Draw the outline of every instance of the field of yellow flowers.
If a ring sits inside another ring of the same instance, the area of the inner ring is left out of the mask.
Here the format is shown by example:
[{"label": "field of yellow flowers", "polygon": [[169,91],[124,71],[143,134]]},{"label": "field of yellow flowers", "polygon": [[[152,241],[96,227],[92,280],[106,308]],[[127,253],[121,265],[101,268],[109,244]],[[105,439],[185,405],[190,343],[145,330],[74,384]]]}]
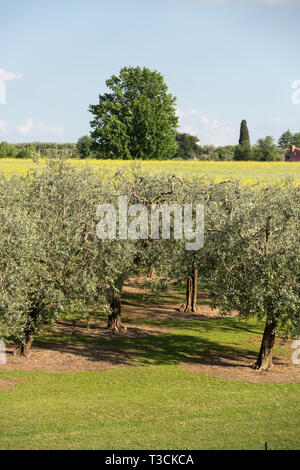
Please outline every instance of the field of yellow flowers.
[{"label": "field of yellow flowers", "polygon": [[[136,162],[121,160],[105,160],[89,159],[87,160],[70,160],[71,166],[82,168],[86,166],[97,172],[107,175],[112,175],[121,169],[126,174],[132,165],[141,169],[142,172],[153,175],[160,174],[176,174],[177,176],[191,178],[198,177],[202,177],[208,180],[213,180],[217,182],[229,179],[240,179],[244,184],[261,183],[278,183],[287,178],[293,179],[295,185],[300,185],[300,162],[295,163],[291,162],[231,162],[195,161],[144,161]],[[44,159],[34,163],[31,159],[0,159],[0,171],[8,176],[15,175],[26,176],[35,171],[39,171],[46,163]]]}]

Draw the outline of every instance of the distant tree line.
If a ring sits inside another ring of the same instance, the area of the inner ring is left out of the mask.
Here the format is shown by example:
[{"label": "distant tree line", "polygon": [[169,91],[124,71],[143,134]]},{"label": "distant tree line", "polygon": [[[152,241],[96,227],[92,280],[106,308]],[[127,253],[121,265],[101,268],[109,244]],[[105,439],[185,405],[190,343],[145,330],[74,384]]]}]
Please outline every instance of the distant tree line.
[{"label": "distant tree line", "polygon": [[0,158],[30,158],[35,159],[51,157],[78,158],[161,160],[173,159],[184,160],[245,161],[251,160],[262,161],[282,161],[285,151],[293,144],[300,147],[300,132],[294,134],[289,130],[285,131],[276,143],[272,135],[261,138],[252,146],[246,120],[242,120],[240,128],[240,135],[237,145],[216,146],[208,145],[201,146],[198,137],[185,133],[178,132],[178,117],[176,111],[176,98],[169,92],[163,76],[157,71],[152,71],[145,67],[123,67],[118,76],[114,75],[105,81],[109,91],[99,96],[98,103],[89,105],[89,110],[93,117],[90,122],[91,130],[90,135],[85,135],[79,138],[77,143],[43,143],[39,142],[16,144],[0,143]]},{"label": "distant tree line", "polygon": [[[251,146],[247,124],[244,119],[241,124],[240,136],[238,145],[229,145],[216,147],[212,145],[200,145],[198,137],[185,133],[177,133],[175,139],[177,147],[175,154],[168,159],[175,160],[193,160],[216,161],[282,161],[286,150],[293,144],[300,147],[300,133],[293,134],[289,131],[284,132],[276,144],[275,140],[272,136],[267,136],[258,140],[255,144]],[[111,153],[107,156],[97,152],[93,139],[87,135],[78,139],[77,146],[77,151],[80,158],[108,158],[113,159],[118,157]]]},{"label": "distant tree line", "polygon": [[242,120],[240,130],[239,144],[235,147],[234,152],[234,160],[239,161],[246,161],[250,160],[261,161],[278,161],[283,160],[283,154],[284,156],[283,148],[276,144],[274,138],[270,136],[266,136],[265,138],[260,138],[255,145],[251,146],[250,140],[249,133],[246,120]]},{"label": "distant tree line", "polygon": [[255,145],[251,146],[249,133],[246,120],[242,120],[238,145],[221,147],[205,146],[201,148],[198,137],[185,133],[178,133],[178,118],[176,114],[176,98],[169,93],[163,77],[159,72],[139,67],[124,67],[120,72],[119,76],[114,75],[105,82],[109,91],[99,96],[98,103],[88,107],[93,116],[91,123],[91,142],[86,135],[83,142],[85,149],[83,153],[87,156],[86,147],[95,152],[102,158],[131,159],[156,159],[217,160],[221,161],[228,160],[245,161],[249,160],[266,161],[279,161],[283,159],[284,152],[293,142],[296,146],[300,138],[300,133],[293,135],[290,131],[286,131],[280,138],[277,146],[273,137],[269,136],[259,139]]},{"label": "distant tree line", "polygon": [[[169,159],[176,160],[192,160],[215,161],[279,161],[283,160],[284,153],[293,145],[300,148],[300,132],[293,134],[288,130],[280,136],[277,145],[273,137],[269,136],[260,139],[252,147],[248,141],[242,141],[238,146],[232,145],[220,146],[206,145],[200,146],[198,137],[185,133],[177,133],[175,140],[177,146],[176,153]],[[97,150],[94,145],[93,139],[88,135],[84,135],[78,139],[77,143],[43,143],[39,142],[11,144],[4,142],[0,142],[0,158],[9,158],[30,159],[37,161],[41,158],[63,157],[66,158],[94,158],[98,159],[105,158],[116,159],[115,155],[111,153],[107,156]]]},{"label": "distant tree line", "polygon": [[74,143],[51,143],[53,142],[46,143],[42,142],[20,143],[12,143],[10,144],[4,141],[0,143],[0,158],[11,158],[30,159],[37,160],[40,158],[61,157],[70,158],[78,157],[79,156],[76,144]]},{"label": "distant tree line", "polygon": [[[211,145],[200,145],[199,138],[190,134],[177,132],[175,138],[176,148],[176,152],[167,159],[176,160],[194,160],[217,161],[282,161],[285,153],[292,144],[300,148],[300,132],[294,134],[289,130],[285,131],[279,138],[277,144],[273,136],[267,136],[258,140],[255,144],[251,146],[248,128],[246,120],[242,120],[241,124],[239,141],[238,145],[215,146]],[[111,152],[107,155],[97,150],[97,146],[90,136],[86,135],[78,139],[77,146],[77,153],[80,158],[111,158],[109,159],[119,158]]]},{"label": "distant tree line", "polygon": [[288,130],[284,132],[281,136],[278,141],[278,145],[281,149],[285,150],[289,149],[291,145],[295,145],[296,147],[300,147],[300,132],[295,133],[293,134],[288,128]]}]

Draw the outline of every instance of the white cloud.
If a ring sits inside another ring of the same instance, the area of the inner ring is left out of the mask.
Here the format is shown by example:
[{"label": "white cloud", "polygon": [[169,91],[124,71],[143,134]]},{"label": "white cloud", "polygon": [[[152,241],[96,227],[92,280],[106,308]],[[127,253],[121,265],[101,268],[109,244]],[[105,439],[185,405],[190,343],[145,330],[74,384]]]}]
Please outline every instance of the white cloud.
[{"label": "white cloud", "polygon": [[59,126],[51,126],[43,122],[34,123],[32,118],[27,118],[25,124],[23,125],[17,126],[17,132],[22,135],[26,136],[27,135],[35,134],[40,135],[46,135],[61,136],[63,133],[63,127]]},{"label": "white cloud", "polygon": [[49,135],[62,135],[63,133],[63,127],[61,126],[50,126],[43,122],[40,122],[35,125],[35,129],[36,129],[40,132]]},{"label": "white cloud", "polygon": [[181,126],[180,130],[185,133],[187,133],[191,135],[195,135],[194,136],[198,135],[199,131],[195,127],[187,125],[182,127]]},{"label": "white cloud", "polygon": [[177,114],[179,118],[180,131],[188,133],[192,135],[197,135],[200,140],[200,145],[212,145],[219,146],[235,144],[238,138],[239,128],[239,124],[228,121],[222,121],[216,118],[216,114],[208,115],[199,110],[193,109],[184,111],[177,109]]},{"label": "white cloud", "polygon": [[33,128],[33,122],[32,118],[28,118],[26,121],[25,125],[21,126],[17,126],[17,132],[22,135],[26,135],[30,134]]},{"label": "white cloud", "polygon": [[0,134],[1,132],[3,134],[7,132],[7,122],[4,121],[0,119]]},{"label": "white cloud", "polygon": [[196,109],[192,109],[185,111],[181,110],[178,108],[176,108],[176,113],[179,118],[179,119],[183,119],[187,117],[192,116],[199,115],[200,113],[200,111]]},{"label": "white cloud", "polygon": [[23,75],[21,74],[17,74],[13,72],[9,72],[2,68],[0,68],[0,80],[3,81],[12,81],[19,80],[23,78]]}]

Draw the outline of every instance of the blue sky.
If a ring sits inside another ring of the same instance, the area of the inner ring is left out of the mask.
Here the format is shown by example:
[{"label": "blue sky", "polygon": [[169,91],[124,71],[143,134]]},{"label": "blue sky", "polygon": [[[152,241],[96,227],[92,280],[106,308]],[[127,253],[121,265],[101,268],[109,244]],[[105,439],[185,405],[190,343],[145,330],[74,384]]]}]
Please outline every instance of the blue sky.
[{"label": "blue sky", "polygon": [[94,0],[0,0],[1,17],[0,42],[0,80],[5,83],[5,104],[0,104],[0,141],[17,142],[42,141],[74,142],[81,136],[88,133],[91,116],[87,109],[90,103],[95,104],[99,95],[106,91],[105,80],[125,66],[145,66],[162,72],[171,93],[177,97],[180,130],[198,135],[201,144],[227,145],[237,143],[240,121],[247,119],[252,144],[260,137],[271,135],[277,139],[284,130],[300,131],[300,104],[292,104],[293,82],[300,80],[299,45],[300,23],[300,0]]}]

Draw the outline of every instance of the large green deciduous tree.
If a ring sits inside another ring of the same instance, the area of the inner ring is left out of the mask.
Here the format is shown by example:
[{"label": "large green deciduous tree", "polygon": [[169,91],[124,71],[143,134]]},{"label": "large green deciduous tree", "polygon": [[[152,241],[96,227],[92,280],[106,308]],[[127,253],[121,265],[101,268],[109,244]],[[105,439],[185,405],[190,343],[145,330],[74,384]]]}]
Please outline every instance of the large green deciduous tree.
[{"label": "large green deciduous tree", "polygon": [[123,67],[120,72],[119,76],[114,75],[105,82],[110,91],[99,96],[99,103],[95,105],[90,105],[89,110],[95,118],[90,122],[92,129],[91,136],[94,141],[94,148],[100,153],[103,158],[134,159],[167,159],[173,157],[176,152],[177,146],[175,141],[178,118],[176,114],[175,104],[176,98],[169,93],[163,77],[160,73],[147,68],[133,67]]}]

